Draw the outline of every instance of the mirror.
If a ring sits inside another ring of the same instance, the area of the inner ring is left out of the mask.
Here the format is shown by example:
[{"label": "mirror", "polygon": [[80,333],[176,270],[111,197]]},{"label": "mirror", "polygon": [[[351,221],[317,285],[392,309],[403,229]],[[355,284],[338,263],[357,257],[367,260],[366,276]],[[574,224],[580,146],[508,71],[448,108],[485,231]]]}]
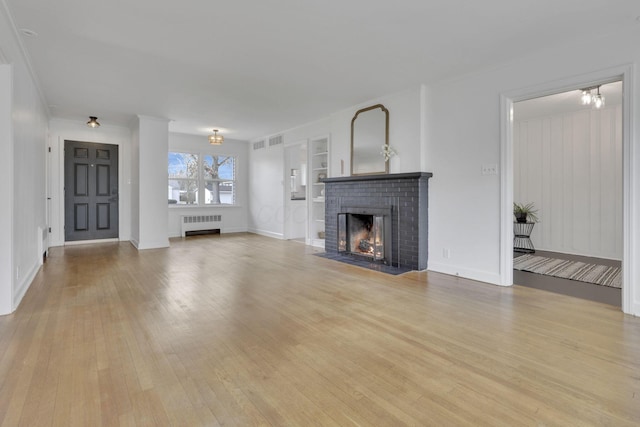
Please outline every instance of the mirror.
[{"label": "mirror", "polygon": [[383,145],[388,145],[388,136],[389,114],[388,110],[381,104],[377,104],[357,111],[351,122],[351,175],[385,174],[389,172],[389,163],[381,153]]}]

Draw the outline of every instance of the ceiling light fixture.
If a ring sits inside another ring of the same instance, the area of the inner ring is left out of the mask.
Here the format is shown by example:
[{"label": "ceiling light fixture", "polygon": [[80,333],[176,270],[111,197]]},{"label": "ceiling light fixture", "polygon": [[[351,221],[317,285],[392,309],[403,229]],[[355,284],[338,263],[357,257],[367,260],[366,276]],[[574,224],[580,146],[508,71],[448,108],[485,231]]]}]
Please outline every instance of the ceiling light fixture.
[{"label": "ceiling light fixture", "polygon": [[[596,86],[581,89],[581,99],[582,105],[592,105],[593,108],[598,109],[602,108],[605,104],[605,100],[604,96],[600,94],[600,85]],[[591,93],[595,88],[596,94]]]},{"label": "ceiling light fixture", "polygon": [[597,89],[597,93],[593,98],[593,104],[594,108],[599,109],[605,106],[605,100],[604,96],[600,94],[600,86],[598,86]]},{"label": "ceiling light fixture", "polygon": [[218,135],[218,131],[217,129],[213,129],[214,134],[208,136],[210,137],[208,137],[210,145],[222,145],[224,140],[224,138],[222,135]]},{"label": "ceiling light fixture", "polygon": [[91,119],[87,122],[87,126],[91,127],[92,128],[96,128],[100,126],[100,124],[97,120],[97,117],[91,116],[88,118]]}]

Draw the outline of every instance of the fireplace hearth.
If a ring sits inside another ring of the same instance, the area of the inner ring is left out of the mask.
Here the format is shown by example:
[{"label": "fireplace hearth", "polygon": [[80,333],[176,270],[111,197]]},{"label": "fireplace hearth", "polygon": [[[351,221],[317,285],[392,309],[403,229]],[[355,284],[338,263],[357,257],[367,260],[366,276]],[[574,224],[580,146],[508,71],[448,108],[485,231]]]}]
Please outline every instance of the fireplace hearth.
[{"label": "fireplace hearth", "polygon": [[328,257],[335,260],[344,257],[352,259],[359,259],[372,266],[380,265],[408,270],[422,270],[427,268],[428,252],[428,180],[433,174],[424,172],[327,178],[323,180],[325,184],[325,250]]}]

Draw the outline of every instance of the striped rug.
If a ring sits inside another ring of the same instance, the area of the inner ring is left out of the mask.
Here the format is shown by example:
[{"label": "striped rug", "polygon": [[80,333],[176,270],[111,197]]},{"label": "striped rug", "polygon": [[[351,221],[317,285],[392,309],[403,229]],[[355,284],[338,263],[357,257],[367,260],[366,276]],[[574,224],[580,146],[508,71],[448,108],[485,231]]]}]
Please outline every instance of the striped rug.
[{"label": "striped rug", "polygon": [[621,268],[559,259],[554,258],[550,258],[527,254],[514,259],[514,269],[551,276],[606,286],[617,288],[621,288]]}]

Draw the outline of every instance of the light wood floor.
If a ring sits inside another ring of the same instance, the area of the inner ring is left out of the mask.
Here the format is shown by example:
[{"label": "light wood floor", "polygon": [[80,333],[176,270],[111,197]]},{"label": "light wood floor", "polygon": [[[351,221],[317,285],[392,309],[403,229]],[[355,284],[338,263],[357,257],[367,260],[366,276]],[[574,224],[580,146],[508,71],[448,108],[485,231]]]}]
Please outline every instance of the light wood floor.
[{"label": "light wood floor", "polygon": [[306,245],[245,234],[173,239],[170,249],[137,251],[126,242],[51,249],[49,257],[16,313],[0,318],[0,425],[5,426],[89,426],[112,425],[248,426],[255,425],[329,426],[574,425],[638,425],[640,421],[640,321],[608,305],[524,287],[503,288],[434,273],[414,272],[394,277],[314,256]]}]

